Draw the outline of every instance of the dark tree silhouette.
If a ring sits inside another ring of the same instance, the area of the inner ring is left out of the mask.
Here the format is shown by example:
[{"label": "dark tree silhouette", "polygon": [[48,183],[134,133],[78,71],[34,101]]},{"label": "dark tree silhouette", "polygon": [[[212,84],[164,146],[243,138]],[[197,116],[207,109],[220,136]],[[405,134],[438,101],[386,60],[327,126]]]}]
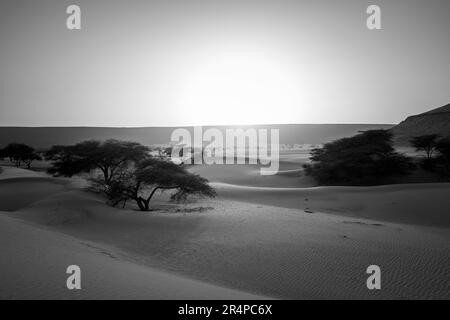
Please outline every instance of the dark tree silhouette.
[{"label": "dark tree silhouette", "polygon": [[5,157],[9,158],[10,162],[13,162],[18,168],[22,163],[26,163],[28,169],[31,168],[31,163],[35,160],[41,160],[41,156],[35,152],[34,148],[25,144],[17,143],[10,143],[2,150],[1,154],[2,158]]},{"label": "dark tree silhouette", "polygon": [[70,146],[54,146],[44,154],[46,159],[53,162],[49,172],[55,175],[72,176],[79,173],[87,173],[98,168],[102,173],[104,182],[108,183],[112,181],[115,175],[120,169],[128,166],[132,163],[141,161],[149,156],[149,148],[138,143],[114,140],[108,140],[104,142],[96,141],[86,141]]},{"label": "dark tree silhouette", "polygon": [[0,148],[0,159],[2,159],[2,160],[7,157],[6,153],[4,148]]},{"label": "dark tree silhouette", "polygon": [[436,148],[440,155],[441,156],[449,160],[450,160],[450,138],[446,138],[438,141]]},{"label": "dark tree silhouette", "polygon": [[175,191],[171,197],[176,200],[182,200],[191,195],[214,197],[216,194],[215,190],[209,185],[206,179],[194,174],[188,172],[184,167],[167,160],[154,158],[149,158],[141,162],[134,168],[128,168],[122,171],[109,184],[99,184],[98,181],[94,182],[97,190],[100,188],[108,197],[114,206],[129,199],[134,200],[137,204],[140,210],[145,211],[150,210],[150,202],[152,198],[157,191],[171,190]]},{"label": "dark tree silhouette", "polygon": [[333,142],[327,143],[321,148],[316,148],[311,151],[311,158],[312,164],[304,165],[305,173],[314,177],[319,183],[334,185],[338,184],[347,185],[367,185],[379,183],[382,179],[397,175],[405,174],[410,170],[412,165],[409,159],[403,155],[396,152],[392,145],[392,134],[385,130],[369,130],[348,138],[339,139]]},{"label": "dark tree silhouette", "polygon": [[450,138],[446,138],[438,141],[436,148],[436,149],[439,153],[439,154],[436,160],[437,172],[442,176],[449,177],[450,175]]},{"label": "dark tree silhouette", "polygon": [[438,142],[439,135],[435,134],[431,134],[427,135],[417,136],[410,140],[411,145],[417,150],[415,151],[421,151],[425,152],[427,160],[430,161],[436,149]]}]

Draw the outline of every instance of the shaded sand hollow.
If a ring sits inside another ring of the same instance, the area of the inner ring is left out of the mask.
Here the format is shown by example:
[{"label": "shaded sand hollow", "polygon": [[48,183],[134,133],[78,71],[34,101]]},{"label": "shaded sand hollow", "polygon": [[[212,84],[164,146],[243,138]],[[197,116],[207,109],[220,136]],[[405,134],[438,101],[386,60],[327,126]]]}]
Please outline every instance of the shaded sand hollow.
[{"label": "shaded sand hollow", "polygon": [[[201,200],[183,205],[169,204],[163,196],[154,201],[155,211],[143,214],[131,208],[114,209],[105,205],[103,199],[85,191],[69,180],[30,176],[18,169],[5,168],[9,178],[0,182],[0,240],[1,264],[0,297],[9,298],[237,298],[264,297],[294,299],[330,299],[450,298],[450,235],[447,216],[443,213],[448,204],[441,194],[448,191],[448,185],[381,187],[375,190],[361,188],[349,194],[346,188],[278,189],[218,185],[219,199]],[[82,291],[76,292],[65,290],[65,267],[70,264],[79,264],[83,274]],[[369,291],[366,286],[366,268],[374,263],[382,269],[382,291]],[[407,199],[415,199],[419,193],[429,195],[422,198],[423,206],[409,206]],[[383,203],[395,199],[398,209],[382,211]],[[19,170],[21,178],[14,179],[12,170]],[[23,192],[34,201],[20,200]]]}]

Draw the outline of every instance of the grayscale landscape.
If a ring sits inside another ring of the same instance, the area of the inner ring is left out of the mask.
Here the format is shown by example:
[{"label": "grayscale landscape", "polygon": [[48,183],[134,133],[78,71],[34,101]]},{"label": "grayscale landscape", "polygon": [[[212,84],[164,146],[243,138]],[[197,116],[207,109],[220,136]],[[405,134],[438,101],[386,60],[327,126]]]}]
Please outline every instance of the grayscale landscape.
[{"label": "grayscale landscape", "polygon": [[[443,1],[394,1],[382,4],[383,28],[373,31],[366,25],[368,1],[206,1],[77,1],[82,12],[80,29],[66,10],[68,4],[50,0],[41,2],[5,1],[0,6],[0,281],[0,299],[172,299],[189,300],[346,299],[450,299],[450,75],[450,3]],[[70,280],[69,265],[81,269],[81,287]],[[381,269],[381,281],[371,277],[371,265]],[[228,132],[242,132],[229,148]],[[181,132],[194,142],[172,138]],[[265,176],[262,169],[277,165]]]}]

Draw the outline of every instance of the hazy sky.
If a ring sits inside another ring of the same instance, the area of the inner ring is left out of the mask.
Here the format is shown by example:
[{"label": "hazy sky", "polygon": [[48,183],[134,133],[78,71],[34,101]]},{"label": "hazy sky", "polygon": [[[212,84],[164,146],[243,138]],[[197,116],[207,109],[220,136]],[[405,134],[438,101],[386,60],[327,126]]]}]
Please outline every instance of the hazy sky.
[{"label": "hazy sky", "polygon": [[[396,123],[407,117],[450,102],[450,0],[372,0],[325,1],[167,0],[161,1],[69,0],[38,1],[1,0],[0,6],[0,126],[166,126],[214,124],[325,123]],[[366,7],[371,4],[380,5],[382,12],[382,30],[369,31],[366,26]],[[82,30],[67,30],[66,25],[66,7],[71,4],[79,4],[82,12]]]}]

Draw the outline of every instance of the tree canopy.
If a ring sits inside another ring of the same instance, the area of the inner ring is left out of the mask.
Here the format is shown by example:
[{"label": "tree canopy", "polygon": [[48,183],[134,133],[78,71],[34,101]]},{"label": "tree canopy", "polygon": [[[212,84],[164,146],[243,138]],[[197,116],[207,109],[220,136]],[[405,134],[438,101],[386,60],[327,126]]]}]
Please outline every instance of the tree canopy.
[{"label": "tree canopy", "polygon": [[404,174],[408,172],[411,165],[409,159],[401,154],[396,153],[392,145],[392,134],[385,130],[370,130],[358,134],[352,137],[339,139],[326,144],[321,148],[316,148],[311,151],[311,158],[312,163],[304,166],[306,174],[310,175],[323,184],[364,185],[377,184],[381,179],[392,176]]},{"label": "tree canopy", "polygon": [[138,162],[148,157],[150,149],[147,147],[135,142],[131,142],[115,140],[109,140],[102,142],[93,140],[91,141],[86,141],[70,146],[54,146],[45,153],[45,158],[52,162],[52,166],[48,171],[54,175],[71,176],[81,173],[87,173],[94,169],[98,169],[102,172],[104,181],[107,182],[111,181],[119,168],[128,166],[132,162]]},{"label": "tree canopy", "polygon": [[0,151],[0,155],[2,158],[6,157],[18,167],[23,163],[25,163],[29,169],[33,161],[36,160],[41,160],[41,156],[37,153],[36,153],[34,148],[25,144],[19,143],[10,143],[4,148]]},{"label": "tree canopy", "polygon": [[176,164],[168,160],[155,158],[149,158],[142,161],[132,168],[129,167],[122,170],[108,184],[96,183],[95,188],[105,193],[113,204],[116,205],[129,199],[134,200],[142,211],[148,211],[150,208],[150,201],[157,191],[172,190],[176,191],[170,196],[176,200],[184,200],[187,196],[192,195],[207,197],[214,197],[216,194],[215,190],[209,185],[207,179],[191,173],[187,171],[184,167]]},{"label": "tree canopy", "polygon": [[100,170],[102,175],[90,179],[92,189],[104,193],[114,206],[131,199],[136,202],[140,210],[146,211],[150,209],[149,202],[158,190],[173,190],[172,198],[178,200],[184,199],[189,195],[207,196],[211,197],[215,196],[215,192],[206,179],[189,172],[182,166],[176,164],[162,157],[151,157],[149,148],[138,143],[113,140],[108,140],[104,142],[96,141],[86,141],[70,146],[54,146],[44,154],[46,159],[52,161],[52,166],[49,171],[56,175],[71,176],[81,173],[88,173],[94,170]]}]

